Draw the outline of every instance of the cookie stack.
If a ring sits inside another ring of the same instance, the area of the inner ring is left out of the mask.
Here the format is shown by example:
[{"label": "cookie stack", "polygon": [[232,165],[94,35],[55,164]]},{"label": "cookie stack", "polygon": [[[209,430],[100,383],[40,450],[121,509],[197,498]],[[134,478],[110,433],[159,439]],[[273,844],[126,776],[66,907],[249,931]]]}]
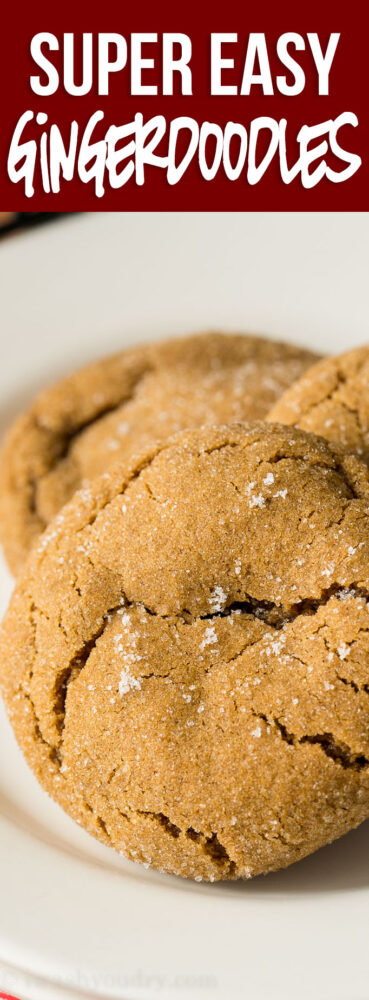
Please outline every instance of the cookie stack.
[{"label": "cookie stack", "polygon": [[320,360],[299,348],[256,337],[206,334],[130,350],[87,367],[43,392],[7,435],[1,462],[0,517],[5,554],[18,580],[0,635],[0,682],[8,713],[21,748],[44,788],[89,832],[130,858],[159,869],[199,880],[243,878],[287,866],[360,823],[369,813],[369,349],[354,350],[341,358]]}]

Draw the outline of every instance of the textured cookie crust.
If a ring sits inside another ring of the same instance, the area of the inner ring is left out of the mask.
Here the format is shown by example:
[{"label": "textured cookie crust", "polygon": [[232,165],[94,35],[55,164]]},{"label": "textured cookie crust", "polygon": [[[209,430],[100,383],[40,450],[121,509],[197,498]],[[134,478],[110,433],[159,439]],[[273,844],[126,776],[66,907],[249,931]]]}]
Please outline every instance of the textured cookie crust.
[{"label": "textured cookie crust", "polygon": [[347,451],[357,455],[369,465],[369,347],[361,347],[333,358],[326,358],[309,369],[280,399],[268,414],[268,420],[289,425],[293,424],[306,430],[320,435]]},{"label": "textured cookie crust", "polygon": [[47,791],[89,832],[130,858],[190,878],[212,880],[246,877],[289,865],[360,823],[369,813],[369,471],[353,456],[334,454],[324,441],[294,428],[259,423],[186,432],[145,454],[128,469],[119,464],[75,496],[44,534],[17,585],[0,634],[0,678],[9,716],[26,758]]},{"label": "textured cookie crust", "polygon": [[43,392],[27,413],[19,418],[8,435],[3,452],[0,470],[0,531],[7,559],[13,572],[17,573],[34,542],[53,517],[74,492],[117,460],[127,460],[157,440],[164,440],[177,431],[202,425],[263,418],[281,394],[317,357],[301,348],[253,336],[209,333],[142,347],[101,360],[79,371]]}]

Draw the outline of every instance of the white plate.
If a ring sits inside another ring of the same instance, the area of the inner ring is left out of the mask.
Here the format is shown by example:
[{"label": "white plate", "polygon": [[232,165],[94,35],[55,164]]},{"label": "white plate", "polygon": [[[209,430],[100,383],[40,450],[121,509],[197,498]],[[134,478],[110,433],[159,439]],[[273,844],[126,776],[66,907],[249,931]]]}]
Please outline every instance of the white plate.
[{"label": "white plate", "polygon": [[[243,884],[205,886],[159,875],[127,862],[87,836],[42,792],[21,757],[2,709],[0,730],[0,989],[28,998],[101,997],[129,1000],[153,998],[246,998],[250,1000],[367,1000],[369,993],[367,970],[367,930],[369,911],[369,824],[291,869]],[[1,430],[38,384],[85,359],[131,341],[207,326],[265,330],[329,352],[364,342],[368,335],[367,267],[368,216],[195,215],[95,215],[60,221],[0,245],[1,362],[0,367]],[[0,568],[0,603],[4,607],[12,586],[3,563]]]}]

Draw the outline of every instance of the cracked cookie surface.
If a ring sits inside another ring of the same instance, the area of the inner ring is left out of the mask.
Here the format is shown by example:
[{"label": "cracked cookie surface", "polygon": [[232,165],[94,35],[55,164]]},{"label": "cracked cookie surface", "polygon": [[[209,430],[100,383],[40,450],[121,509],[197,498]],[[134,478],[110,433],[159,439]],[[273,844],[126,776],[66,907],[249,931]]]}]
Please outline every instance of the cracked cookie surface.
[{"label": "cracked cookie surface", "polygon": [[294,428],[259,423],[188,431],[144,453],[129,466],[119,464],[73,498],[44,533],[17,585],[0,634],[0,680],[9,716],[25,756],[44,787],[87,830],[128,857],[161,870],[196,879],[216,880],[251,876],[289,865],[360,823],[369,813],[369,471],[355,457],[335,452],[322,440]]},{"label": "cracked cookie surface", "polygon": [[6,556],[13,571],[18,572],[31,546],[56,513],[86,481],[105,471],[115,460],[126,460],[156,440],[164,440],[177,431],[202,425],[263,418],[281,393],[316,360],[316,355],[302,348],[254,336],[207,333],[132,349],[90,365],[41,393],[27,413],[19,418],[9,433],[2,456],[0,476],[0,528]]},{"label": "cracked cookie surface", "polygon": [[332,358],[327,358],[319,362],[310,369],[285,392],[271,410],[267,418],[272,422],[278,422],[288,425],[292,424],[311,432],[321,435],[334,444],[358,456],[369,466],[369,347],[361,347]]}]

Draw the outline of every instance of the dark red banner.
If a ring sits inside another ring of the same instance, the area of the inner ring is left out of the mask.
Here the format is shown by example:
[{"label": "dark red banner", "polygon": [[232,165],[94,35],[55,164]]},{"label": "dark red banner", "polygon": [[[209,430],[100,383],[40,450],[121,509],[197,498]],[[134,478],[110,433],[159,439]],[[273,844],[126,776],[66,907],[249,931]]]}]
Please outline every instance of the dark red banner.
[{"label": "dark red banner", "polygon": [[94,8],[85,2],[42,3],[8,6],[8,23],[1,34],[2,123],[0,141],[0,208],[21,211],[127,210],[341,210],[369,210],[367,40],[366,5],[327,2],[251,4],[228,2],[221,7],[189,0],[182,5],[164,2],[123,5],[115,1]]}]

